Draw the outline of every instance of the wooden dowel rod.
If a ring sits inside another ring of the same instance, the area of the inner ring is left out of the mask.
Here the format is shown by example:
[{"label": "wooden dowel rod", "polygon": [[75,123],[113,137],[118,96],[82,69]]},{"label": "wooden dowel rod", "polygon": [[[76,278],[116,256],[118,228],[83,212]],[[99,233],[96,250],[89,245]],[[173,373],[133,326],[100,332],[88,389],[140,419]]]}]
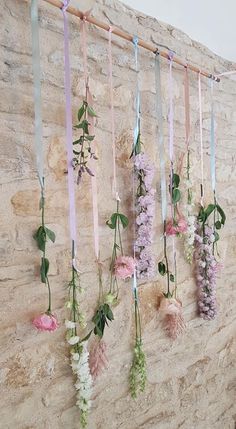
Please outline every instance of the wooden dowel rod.
[{"label": "wooden dowel rod", "polygon": [[[201,70],[193,65],[184,63],[184,62],[175,56],[174,56],[172,61],[181,66],[186,67],[194,72],[199,73],[204,76],[212,79],[217,82],[220,82],[220,78],[209,73]],[[159,50],[158,47],[153,44],[150,44],[141,39],[138,39],[138,45],[154,53],[158,51],[159,55],[169,60],[169,56],[167,52]],[[88,22],[104,30],[109,31],[110,27],[109,25],[89,15],[85,17]],[[112,26],[112,33],[124,39],[133,42],[133,36],[117,27]],[[68,6],[67,12],[82,19],[84,18],[84,14],[80,11],[72,6]],[[63,4],[60,0],[42,0],[60,9],[62,8]]]}]

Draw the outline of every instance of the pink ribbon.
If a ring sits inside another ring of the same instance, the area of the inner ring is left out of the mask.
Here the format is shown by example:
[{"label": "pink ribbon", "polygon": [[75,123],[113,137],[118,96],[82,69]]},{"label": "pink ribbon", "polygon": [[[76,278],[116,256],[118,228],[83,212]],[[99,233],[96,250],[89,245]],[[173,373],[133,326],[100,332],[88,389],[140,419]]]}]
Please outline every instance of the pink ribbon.
[{"label": "pink ribbon", "polygon": [[72,246],[76,251],[76,221],[75,198],[74,180],[73,157],[73,147],[72,124],[71,95],[70,65],[69,54],[69,40],[68,23],[67,19],[66,10],[69,4],[69,0],[64,0],[62,9],[64,25],[64,56],[65,78],[65,86],[66,108],[66,137],[67,157],[68,179],[69,208],[69,215],[70,235],[73,246]]},{"label": "pink ribbon", "polygon": [[[97,182],[97,178],[95,160],[91,158],[90,162],[91,168],[94,173],[94,176],[91,176],[92,195],[93,215],[94,244],[94,248],[96,260],[99,261],[99,235],[98,212],[98,197]],[[92,107],[93,105],[93,101],[92,96],[89,90],[88,79],[87,51],[87,43],[86,22],[86,18],[84,15],[82,22],[82,48],[83,54],[84,76],[85,82],[88,100],[88,105]],[[89,116],[89,120],[91,133],[93,135],[95,134],[94,125],[94,117]],[[92,143],[95,144],[95,139]]]},{"label": "pink ribbon", "polygon": [[[174,219],[174,211],[172,199],[172,186],[173,180],[174,158],[174,122],[173,99],[173,78],[172,74],[173,58],[174,55],[173,52],[169,52],[169,119],[169,147],[170,169],[170,199],[171,211],[172,223]],[[175,298],[176,296],[177,283],[176,278],[177,274],[176,255],[175,241],[175,237],[173,234],[172,239],[172,245],[173,259],[174,267],[175,289]]]},{"label": "pink ribbon", "polygon": [[189,151],[190,135],[190,112],[189,93],[189,81],[188,68],[186,65],[185,70],[184,86],[185,102],[185,125],[186,141],[187,151]]},{"label": "pink ribbon", "polygon": [[113,30],[111,26],[109,29],[109,38],[108,40],[109,44],[108,48],[109,64],[109,75],[110,97],[110,107],[111,123],[112,143],[113,165],[113,175],[112,192],[115,199],[118,200],[119,198],[117,188],[116,166],[116,157],[115,136],[115,126],[114,109],[114,105],[113,84],[113,78],[112,57],[112,32]]},{"label": "pink ribbon", "polygon": [[199,105],[199,121],[200,141],[200,151],[201,171],[201,197],[200,202],[202,207],[204,204],[204,170],[203,151],[203,136],[202,117],[202,98],[201,91],[202,93],[201,86],[201,74],[199,71],[198,78],[198,85]]}]

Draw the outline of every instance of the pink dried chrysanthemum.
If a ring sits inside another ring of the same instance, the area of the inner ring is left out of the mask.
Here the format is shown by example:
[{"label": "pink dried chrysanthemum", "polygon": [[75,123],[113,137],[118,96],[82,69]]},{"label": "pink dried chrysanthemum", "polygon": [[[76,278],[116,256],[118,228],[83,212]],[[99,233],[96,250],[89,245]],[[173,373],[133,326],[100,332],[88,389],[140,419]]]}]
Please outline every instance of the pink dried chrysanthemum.
[{"label": "pink dried chrysanthemum", "polygon": [[163,319],[163,325],[166,332],[169,337],[173,339],[176,339],[178,335],[179,335],[183,332],[185,328],[185,324],[182,312],[182,304],[180,300],[173,298],[169,298],[163,297],[160,304],[160,311],[162,315]]},{"label": "pink dried chrysanthemum", "polygon": [[89,360],[90,372],[94,380],[95,379],[103,372],[104,369],[107,369],[108,365],[108,360],[106,354],[107,347],[105,342],[102,340],[98,340],[100,341],[96,341],[93,347],[90,352],[89,356]]},{"label": "pink dried chrysanthemum", "polygon": [[45,313],[36,317],[32,322],[35,327],[39,330],[44,331],[55,331],[59,326],[59,324],[56,316],[52,314]]},{"label": "pink dried chrysanthemum", "polygon": [[186,221],[184,217],[182,215],[174,224],[172,220],[169,220],[166,225],[166,231],[167,235],[175,235],[179,234],[184,233],[187,231],[188,226]]},{"label": "pink dried chrysanthemum", "polygon": [[124,256],[120,255],[115,261],[114,268],[114,270],[116,277],[121,279],[124,280],[128,278],[131,278],[134,273],[135,266],[135,262],[133,258],[128,256]]}]

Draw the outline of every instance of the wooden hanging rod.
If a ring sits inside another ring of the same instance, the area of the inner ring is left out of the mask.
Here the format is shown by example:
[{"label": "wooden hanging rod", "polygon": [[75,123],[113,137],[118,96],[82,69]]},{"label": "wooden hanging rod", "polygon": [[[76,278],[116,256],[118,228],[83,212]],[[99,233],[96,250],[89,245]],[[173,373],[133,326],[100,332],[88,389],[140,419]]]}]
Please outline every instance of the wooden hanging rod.
[{"label": "wooden hanging rod", "polygon": [[[209,73],[201,70],[198,68],[190,64],[186,64],[174,55],[173,61],[179,65],[186,67],[194,72],[198,73],[217,82],[220,82],[220,78]],[[160,56],[165,57],[163,58],[169,59],[169,55],[167,52],[159,50],[158,47],[153,44],[148,43],[141,39],[138,39],[138,45],[156,54],[158,52]],[[111,30],[109,25],[89,15],[86,15],[86,21],[97,26],[102,29],[107,31]],[[117,27],[112,26],[112,33],[124,39],[133,42],[133,36]],[[77,9],[72,6],[68,6],[67,12],[82,19],[84,18],[84,13]],[[60,9],[62,8],[63,4],[60,0],[42,0]]]}]

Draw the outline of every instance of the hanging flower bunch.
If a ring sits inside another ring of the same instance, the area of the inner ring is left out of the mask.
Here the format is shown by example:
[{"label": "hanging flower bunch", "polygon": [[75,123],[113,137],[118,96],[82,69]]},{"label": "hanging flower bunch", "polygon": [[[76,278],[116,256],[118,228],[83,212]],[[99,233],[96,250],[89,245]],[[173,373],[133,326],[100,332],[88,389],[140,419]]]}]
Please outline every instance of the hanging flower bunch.
[{"label": "hanging flower bunch", "polygon": [[[198,305],[200,318],[201,317],[208,320],[214,319],[217,311],[216,300],[216,275],[220,268],[220,265],[217,261],[215,255],[215,250],[219,237],[219,233],[217,232],[225,223],[226,217],[224,211],[215,201],[215,204],[209,204],[205,210],[202,206],[198,216],[195,238],[195,251],[194,255],[195,263],[195,273],[198,290]],[[213,215],[213,226],[209,225],[211,215]]]},{"label": "hanging flower bunch", "polygon": [[146,359],[143,347],[140,310],[139,306],[137,278],[144,278],[154,276],[154,260],[150,248],[152,241],[152,231],[154,212],[154,196],[155,192],[152,187],[152,183],[154,174],[154,168],[147,156],[142,150],[142,146],[140,128],[140,118],[138,124],[138,129],[137,138],[130,157],[133,158],[134,166],[134,176],[137,186],[134,204],[136,211],[136,221],[134,249],[136,264],[133,279],[134,313],[135,319],[135,342],[133,352],[133,358],[129,378],[130,391],[132,398],[136,398],[138,393],[144,391],[147,377],[146,372]]},{"label": "hanging flower bunch", "polygon": [[169,263],[167,253],[167,243],[166,222],[164,221],[163,243],[164,251],[164,256],[163,260],[158,262],[158,270],[161,276],[166,276],[167,282],[167,292],[163,294],[160,304],[160,311],[162,318],[163,322],[163,326],[168,336],[173,339],[176,339],[178,335],[182,333],[185,328],[185,324],[182,312],[182,305],[181,300],[177,299],[176,288],[176,284],[173,290],[171,290],[171,283],[175,283],[175,277],[169,270]]},{"label": "hanging flower bunch", "polygon": [[[65,306],[70,310],[70,318],[64,322],[67,329],[67,340],[71,347],[71,365],[73,373],[76,375],[77,379],[75,385],[77,392],[77,400],[76,404],[80,411],[80,420],[82,428],[87,426],[88,413],[91,406],[92,382],[92,378],[89,366],[89,355],[87,349],[87,341],[90,335],[90,334],[81,340],[78,334],[78,328],[84,329],[86,325],[85,318],[80,309],[80,306],[77,297],[77,293],[81,292],[79,272],[73,262],[72,267],[72,276],[68,286],[69,294],[69,298]],[[74,250],[72,250],[73,254]]]},{"label": "hanging flower bunch", "polygon": [[112,250],[112,255],[110,265],[110,286],[108,292],[104,294],[102,278],[102,268],[100,263],[99,266],[99,303],[91,322],[95,324],[93,331],[98,340],[95,343],[90,353],[90,367],[93,378],[96,378],[108,364],[106,353],[107,346],[102,339],[104,334],[105,327],[114,319],[112,308],[117,302],[119,290],[118,281],[119,279],[124,280],[128,278],[131,278],[134,272],[135,264],[133,257],[124,256],[121,233],[121,227],[125,229],[128,225],[128,218],[124,215],[120,213],[119,208],[120,201],[117,197],[117,208],[116,212],[112,214],[110,218],[106,223],[110,229],[114,230],[114,238]]},{"label": "hanging flower bunch", "polygon": [[119,209],[120,203],[119,197],[117,197],[117,205],[116,212],[112,214],[110,218],[106,223],[108,227],[114,231],[114,236],[112,249],[112,253],[110,265],[110,286],[108,294],[105,297],[105,301],[110,304],[116,303],[118,296],[119,289],[118,284],[118,279],[124,280],[133,276],[135,267],[135,262],[133,258],[129,256],[124,255],[123,244],[122,246],[121,227],[124,229],[128,226],[129,220],[125,215],[121,214]]},{"label": "hanging flower bunch", "polygon": [[195,226],[196,218],[193,214],[192,212],[193,208],[193,197],[192,192],[193,185],[191,179],[190,150],[188,150],[187,155],[187,166],[186,183],[185,181],[187,191],[187,195],[186,216],[187,227],[186,232],[184,238],[184,251],[185,257],[188,263],[191,264],[193,260],[194,247],[195,233]]},{"label": "hanging flower bunch", "polygon": [[166,234],[169,235],[175,235],[179,236],[187,232],[187,223],[185,217],[180,213],[179,209],[178,204],[181,199],[181,193],[179,187],[180,183],[180,179],[179,175],[173,172],[172,172],[171,176],[171,181],[170,192],[172,203],[173,211],[172,218],[167,221],[166,226]]},{"label": "hanging flower bunch", "polygon": [[48,291],[48,307],[46,312],[36,317],[32,322],[34,326],[38,329],[42,331],[54,331],[58,328],[59,324],[56,316],[52,313],[51,304],[51,290],[48,276],[49,268],[49,261],[46,255],[46,244],[48,239],[54,243],[56,238],[54,232],[45,226],[45,206],[44,185],[44,181],[41,185],[41,197],[40,201],[41,219],[41,224],[33,236],[36,242],[39,249],[42,253],[41,263],[40,270],[41,282],[47,285]]},{"label": "hanging flower bunch", "polygon": [[[89,106],[88,102],[89,88],[87,83],[86,86],[86,97],[78,111],[77,117],[79,122],[73,128],[81,131],[80,137],[73,142],[74,147],[73,151],[74,155],[73,162],[74,169],[78,169],[77,178],[77,184],[80,184],[83,174],[86,173],[91,176],[94,176],[94,174],[91,170],[88,165],[89,160],[92,159],[96,160],[98,159],[92,148],[92,143],[95,137],[94,135],[90,135],[89,128],[90,124],[88,120],[89,115],[92,119],[97,116],[95,112],[91,106]],[[78,150],[75,146],[77,147],[78,144]]]},{"label": "hanging flower bunch", "polygon": [[148,278],[154,276],[155,272],[155,262],[150,247],[152,240],[152,232],[154,215],[155,205],[154,196],[156,191],[152,187],[152,183],[154,175],[154,167],[145,153],[141,149],[140,133],[138,139],[133,155],[134,159],[134,172],[137,184],[136,199],[136,231],[135,252],[137,267],[137,278]]},{"label": "hanging flower bunch", "polygon": [[144,391],[147,377],[146,372],[146,361],[145,354],[143,348],[142,336],[141,329],[141,322],[139,306],[138,297],[138,292],[135,286],[134,291],[134,300],[135,322],[135,343],[133,353],[133,358],[129,378],[130,391],[132,398],[136,398],[138,393]]}]

